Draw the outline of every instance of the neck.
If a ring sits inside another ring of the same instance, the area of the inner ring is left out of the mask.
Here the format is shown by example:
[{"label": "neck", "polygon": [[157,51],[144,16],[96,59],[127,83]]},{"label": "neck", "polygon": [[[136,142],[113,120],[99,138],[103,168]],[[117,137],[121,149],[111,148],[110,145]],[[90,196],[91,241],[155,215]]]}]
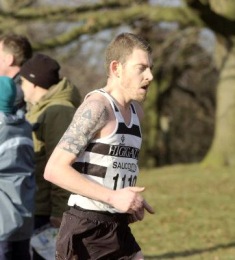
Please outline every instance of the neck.
[{"label": "neck", "polygon": [[116,102],[119,107],[124,110],[129,108],[131,101],[131,100],[127,99],[129,98],[125,96],[125,92],[120,90],[119,86],[110,84],[107,84],[104,88],[105,91],[110,95],[111,95]]},{"label": "neck", "polygon": [[18,67],[10,67],[6,74],[6,76],[11,77],[9,78],[14,78],[15,77],[18,72],[19,74],[20,68]]}]

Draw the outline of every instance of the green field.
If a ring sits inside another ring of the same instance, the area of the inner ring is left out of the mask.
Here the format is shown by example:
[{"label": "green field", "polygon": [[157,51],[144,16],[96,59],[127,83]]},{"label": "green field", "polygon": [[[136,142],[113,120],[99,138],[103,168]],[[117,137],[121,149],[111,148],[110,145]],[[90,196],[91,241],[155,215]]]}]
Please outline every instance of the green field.
[{"label": "green field", "polygon": [[145,186],[146,190],[143,194],[145,198],[154,208],[156,212],[155,215],[146,214],[144,221],[132,224],[132,230],[141,247],[146,259],[174,259],[196,260],[200,259],[211,260],[235,260],[235,169],[228,168],[218,169],[205,169],[196,164],[190,165],[180,165],[148,170],[141,169],[138,182],[138,186]]}]

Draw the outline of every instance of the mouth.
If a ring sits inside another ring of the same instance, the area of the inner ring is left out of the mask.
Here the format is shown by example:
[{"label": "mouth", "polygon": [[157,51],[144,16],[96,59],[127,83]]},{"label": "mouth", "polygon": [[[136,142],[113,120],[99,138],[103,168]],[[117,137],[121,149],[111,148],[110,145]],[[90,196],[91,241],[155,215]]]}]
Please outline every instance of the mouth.
[{"label": "mouth", "polygon": [[141,86],[141,89],[145,90],[146,92],[148,88],[148,85],[143,85],[145,86]]}]

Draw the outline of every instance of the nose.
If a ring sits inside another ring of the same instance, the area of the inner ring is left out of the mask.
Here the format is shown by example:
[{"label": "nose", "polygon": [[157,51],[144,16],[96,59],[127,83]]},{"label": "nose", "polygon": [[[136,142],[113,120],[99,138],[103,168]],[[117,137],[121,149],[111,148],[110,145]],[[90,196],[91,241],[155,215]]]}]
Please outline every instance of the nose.
[{"label": "nose", "polygon": [[150,68],[148,68],[146,72],[146,78],[150,83],[153,79],[153,75],[152,72]]}]

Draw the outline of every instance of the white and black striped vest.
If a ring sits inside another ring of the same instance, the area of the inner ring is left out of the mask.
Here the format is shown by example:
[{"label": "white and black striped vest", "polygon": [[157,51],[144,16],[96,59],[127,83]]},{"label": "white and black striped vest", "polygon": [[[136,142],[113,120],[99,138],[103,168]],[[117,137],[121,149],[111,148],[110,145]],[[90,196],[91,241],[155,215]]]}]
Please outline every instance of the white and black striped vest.
[{"label": "white and black striped vest", "polygon": [[[111,96],[102,89],[99,89],[87,94],[96,92],[100,93],[108,99],[114,112],[116,119],[116,126],[113,132],[108,136],[98,139],[93,140],[87,147],[82,155],[79,156],[73,165],[73,167],[86,177],[95,181],[113,190],[123,188],[129,186],[135,186],[139,170],[138,165],[138,157],[142,140],[139,120],[133,103],[130,104],[131,113],[131,120],[128,126],[125,123],[123,117]],[[76,194],[71,194],[67,205],[72,206],[76,205],[83,208],[91,210],[108,211],[114,213],[118,211],[108,205]]]}]

